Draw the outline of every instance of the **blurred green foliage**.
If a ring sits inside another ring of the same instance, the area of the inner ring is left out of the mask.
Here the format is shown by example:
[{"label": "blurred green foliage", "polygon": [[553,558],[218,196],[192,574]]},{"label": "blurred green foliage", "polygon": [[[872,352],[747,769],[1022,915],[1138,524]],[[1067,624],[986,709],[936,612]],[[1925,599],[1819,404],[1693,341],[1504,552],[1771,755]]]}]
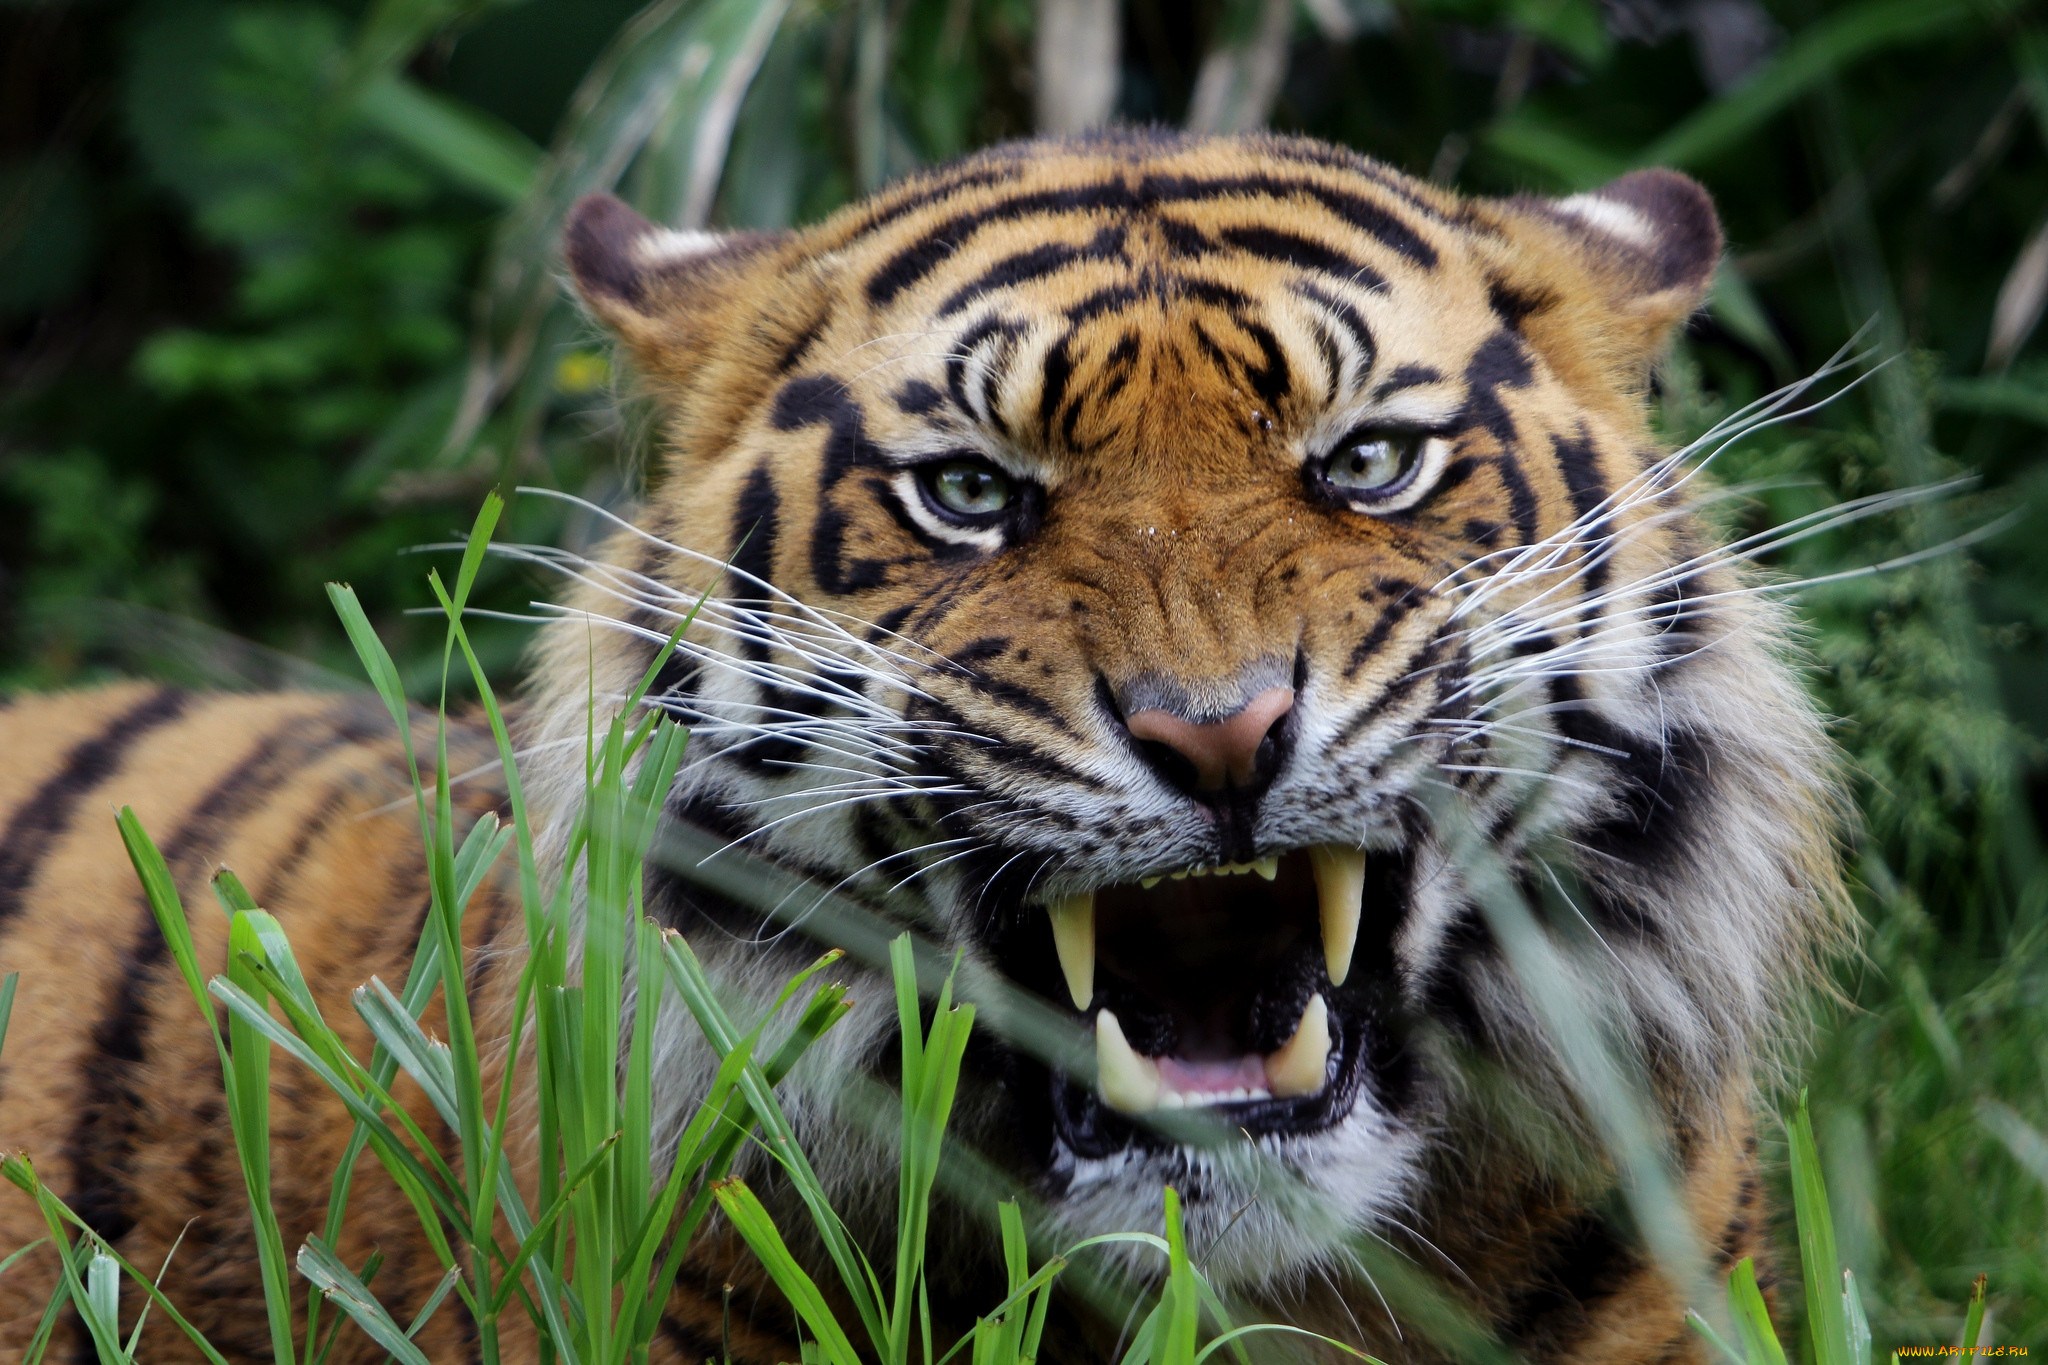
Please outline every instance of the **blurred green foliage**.
[{"label": "blurred green foliage", "polygon": [[[1036,8],[1027,0],[499,0],[81,0],[0,5],[0,686],[49,686],[142,669],[232,685],[348,666],[319,584],[349,578],[415,682],[430,677],[437,634],[399,615],[423,601],[412,547],[448,537],[494,484],[540,483],[616,503],[633,487],[639,432],[614,400],[601,342],[562,300],[553,248],[563,211],[584,189],[616,188],[664,220],[766,227],[815,217],[900,171],[1032,129]],[[1714,297],[1661,376],[1662,420],[1675,438],[1818,364],[1864,324],[1891,364],[1832,408],[1728,452],[1723,477],[1750,490],[1731,523],[1752,531],[1848,497],[1970,474],[1972,486],[1930,507],[1803,542],[1775,560],[1787,575],[1826,576],[1972,537],[1958,552],[1805,592],[1817,691],[1839,720],[1864,825],[1851,850],[1870,928],[1808,1070],[1846,1260],[1859,1271],[1880,1343],[1947,1340],[1972,1276],[1991,1272],[1996,1340],[2048,1344],[2048,1195],[2025,1163],[2048,1123],[2048,884],[2039,839],[2048,800],[2048,353],[2034,335],[2048,289],[2048,29],[2023,0],[1126,0],[1117,73],[1121,117],[1182,122],[1213,70],[1237,76],[1205,118],[1311,131],[1476,192],[1572,191],[1639,163],[1676,164],[1704,180],[1720,203],[1732,249]],[[512,538],[576,544],[592,532],[555,505],[528,498],[507,515]],[[551,587],[499,562],[477,586],[478,601],[512,610]],[[525,638],[516,624],[477,624],[485,665],[502,672]]]}]

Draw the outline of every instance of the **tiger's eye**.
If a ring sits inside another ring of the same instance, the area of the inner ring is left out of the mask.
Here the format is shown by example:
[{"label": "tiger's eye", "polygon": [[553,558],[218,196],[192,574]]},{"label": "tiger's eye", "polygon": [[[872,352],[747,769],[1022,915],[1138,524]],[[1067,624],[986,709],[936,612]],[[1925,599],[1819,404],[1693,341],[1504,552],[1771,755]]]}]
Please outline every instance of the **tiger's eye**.
[{"label": "tiger's eye", "polygon": [[966,460],[950,460],[932,467],[926,476],[926,485],[934,501],[946,510],[963,517],[987,518],[1001,513],[1010,507],[1015,497],[1015,489],[1011,480],[999,470],[978,461]]},{"label": "tiger's eye", "polygon": [[1347,493],[1368,493],[1385,490],[1400,482],[1413,467],[1421,442],[1417,435],[1383,433],[1345,441],[1325,459],[1321,476],[1332,486]]}]

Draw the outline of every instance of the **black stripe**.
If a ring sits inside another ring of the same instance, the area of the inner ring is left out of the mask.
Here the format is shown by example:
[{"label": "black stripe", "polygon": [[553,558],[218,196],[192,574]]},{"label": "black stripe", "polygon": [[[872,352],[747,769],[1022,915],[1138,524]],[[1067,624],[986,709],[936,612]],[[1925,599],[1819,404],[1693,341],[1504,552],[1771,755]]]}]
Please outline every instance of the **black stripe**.
[{"label": "black stripe", "polygon": [[894,400],[900,411],[911,416],[927,416],[943,401],[939,390],[926,381],[913,379],[905,382],[895,393]]},{"label": "black stripe", "polygon": [[[1004,349],[1013,342],[1020,329],[1017,323],[992,315],[982,320],[962,335],[954,345],[947,362],[947,389],[957,409],[972,421],[984,421],[984,413],[972,403],[966,387],[966,367],[980,345],[994,337],[1001,337]],[[992,371],[999,360],[992,359],[986,370]],[[986,397],[986,378],[981,396]]]},{"label": "black stripe", "polygon": [[1552,450],[1565,483],[1573,509],[1575,523],[1585,523],[1579,533],[1587,545],[1590,562],[1582,582],[1580,597],[1589,601],[1603,594],[1610,580],[1614,530],[1611,517],[1593,515],[1610,494],[1599,469],[1598,453],[1591,439],[1582,429],[1578,439],[1570,440],[1558,435],[1552,435]]},{"label": "black stripe", "polygon": [[827,318],[823,313],[809,323],[790,341],[776,363],[775,369],[778,374],[787,374],[797,366],[810,351],[822,333],[827,323]]},{"label": "black stripe", "polygon": [[724,1359],[723,1343],[708,1336],[665,1310],[660,1317],[660,1328],[663,1340],[683,1353],[683,1359],[704,1365]]},{"label": "black stripe", "polygon": [[1073,332],[1069,328],[1047,352],[1042,363],[1043,369],[1039,399],[1039,421],[1041,433],[1046,442],[1050,444],[1055,419],[1074,371],[1071,347]]},{"label": "black stripe", "polygon": [[1412,584],[1404,584],[1404,590],[1386,602],[1379,617],[1354,647],[1341,675],[1348,681],[1378,652],[1396,627],[1427,600],[1427,595]]},{"label": "black stripe", "polygon": [[1262,354],[1262,364],[1256,368],[1247,366],[1247,375],[1256,393],[1270,406],[1277,406],[1292,387],[1291,371],[1283,350],[1271,330],[1261,323],[1247,321],[1240,324]]},{"label": "black stripe", "polygon": [[1143,299],[1148,291],[1129,283],[1118,283],[1103,287],[1090,293],[1074,304],[1063,310],[1063,316],[1070,324],[1079,325],[1102,315],[1120,310]]},{"label": "black stripe", "polygon": [[1533,491],[1512,453],[1504,453],[1494,459],[1493,465],[1509,498],[1511,519],[1524,545],[1534,544],[1540,537],[1539,507]]},{"label": "black stripe", "polygon": [[1577,439],[1571,440],[1553,434],[1552,448],[1567,486],[1576,519],[1582,520],[1591,516],[1609,494],[1599,468],[1598,454],[1590,438],[1582,431]]},{"label": "black stripe", "polygon": [[832,495],[838,482],[860,464],[875,462],[865,432],[863,409],[848,394],[843,383],[832,376],[820,375],[791,380],[778,393],[770,420],[777,431],[789,432],[820,423],[829,427],[819,471],[818,510],[810,541],[810,569],[822,592],[844,595],[879,586],[885,579],[887,566],[878,560],[845,557],[846,515],[836,506]]},{"label": "black stripe", "polygon": [[936,317],[943,319],[959,311],[986,292],[1008,288],[1045,278],[1079,262],[1115,258],[1122,255],[1126,230],[1121,224],[1100,228],[1090,241],[1078,244],[1059,242],[1041,244],[1005,257],[951,295],[937,311]]},{"label": "black stripe", "polygon": [[1307,271],[1324,273],[1368,289],[1384,288],[1385,278],[1366,263],[1305,235],[1271,227],[1249,225],[1223,229],[1220,235],[1223,241],[1250,255]]},{"label": "black stripe", "polygon": [[1404,364],[1399,366],[1373,391],[1373,401],[1382,401],[1394,393],[1407,388],[1442,382],[1443,375],[1431,366],[1416,364]]},{"label": "black stripe", "polygon": [[1333,751],[1340,749],[1354,740],[1389,710],[1405,701],[1431,676],[1447,647],[1444,637],[1435,636],[1412,656],[1402,674],[1345,721],[1327,747]]},{"label": "black stripe", "polygon": [[186,693],[160,688],[102,727],[99,734],[72,747],[60,767],[20,804],[0,839],[0,930],[21,911],[40,864],[60,834],[64,833],[80,800],[115,772],[129,749],[151,731],[179,718],[189,702]]},{"label": "black stripe", "polygon": [[[775,560],[779,530],[780,498],[765,460],[751,468],[734,508],[730,533],[735,547],[731,556],[735,596],[752,599],[768,595],[768,589],[762,586],[775,581]],[[758,641],[748,640],[742,645],[750,657],[766,659],[767,651]]]},{"label": "black stripe", "polygon": [[1522,1343],[1540,1332],[1548,1345],[1566,1346],[1584,1330],[1588,1307],[1616,1293],[1643,1265],[1609,1220],[1596,1211],[1584,1210],[1549,1232],[1530,1260],[1534,1276],[1511,1299],[1497,1323],[1497,1335],[1504,1341]]},{"label": "black stripe", "polygon": [[1514,334],[1505,330],[1496,330],[1476,349],[1463,374],[1469,395],[1460,419],[1463,424],[1483,426],[1493,436],[1504,453],[1513,449],[1517,439],[1517,428],[1500,394],[1502,389],[1527,387],[1534,377],[1527,350]]},{"label": "black stripe", "polygon": [[1338,218],[1424,268],[1435,268],[1438,253],[1396,214],[1368,197],[1305,178],[1255,174],[1231,177],[1145,176],[1136,183],[1106,181],[1014,195],[934,223],[915,241],[896,252],[869,279],[865,289],[871,305],[884,308],[955,255],[985,226],[1041,215],[1083,212],[1131,213],[1161,205],[1239,197],[1315,201]]},{"label": "black stripe", "polygon": [[1332,320],[1351,337],[1359,353],[1359,373],[1362,377],[1371,367],[1377,357],[1377,344],[1370,328],[1363,318],[1349,302],[1326,291],[1305,280],[1297,285],[1297,292],[1319,305],[1331,315]]},{"label": "black stripe", "polygon": [[[74,1182],[71,1206],[107,1242],[116,1242],[134,1227],[127,1168],[131,1156],[140,1095],[132,1071],[145,1058],[144,1044],[152,1025],[148,996],[168,949],[145,897],[138,897],[137,926],[123,954],[120,976],[92,1033],[93,1047],[83,1064],[79,1117],[65,1145],[65,1160]],[[248,815],[327,752],[360,739],[372,728],[367,703],[346,705],[325,716],[295,716],[263,736],[253,752],[208,791],[160,848],[174,878],[187,882],[202,870],[218,836]]]},{"label": "black stripe", "polygon": [[1260,173],[1227,177],[1148,176],[1141,191],[1149,201],[1165,203],[1208,200],[1230,197],[1314,200],[1339,219],[1427,270],[1439,264],[1436,250],[1395,213],[1366,196],[1308,179]]},{"label": "black stripe", "polygon": [[1044,214],[1108,210],[1128,212],[1139,204],[1130,187],[1118,181],[1017,194],[976,208],[930,226],[919,238],[893,255],[867,280],[866,293],[871,306],[886,307],[900,294],[922,280],[966,245],[969,237],[990,224]]},{"label": "black stripe", "polygon": [[1326,324],[1318,316],[1308,319],[1319,357],[1324,363],[1327,373],[1324,395],[1325,406],[1335,404],[1339,396],[1343,372],[1342,356],[1335,338]]}]

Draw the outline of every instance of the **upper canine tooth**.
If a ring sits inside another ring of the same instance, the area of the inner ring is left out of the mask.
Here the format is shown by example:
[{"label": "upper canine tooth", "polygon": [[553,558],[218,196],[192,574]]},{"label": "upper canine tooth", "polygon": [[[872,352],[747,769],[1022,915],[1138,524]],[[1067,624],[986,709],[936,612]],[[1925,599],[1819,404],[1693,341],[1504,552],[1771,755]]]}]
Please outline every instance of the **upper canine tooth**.
[{"label": "upper canine tooth", "polygon": [[1094,996],[1095,937],[1094,894],[1089,891],[1053,899],[1048,908],[1055,947],[1070,993],[1077,1009],[1086,1011]]},{"label": "upper canine tooth", "polygon": [[1161,1082],[1156,1062],[1135,1053],[1126,1039],[1119,1022],[1108,1009],[1098,1011],[1096,1022],[1096,1047],[1099,1093],[1109,1106],[1126,1113],[1144,1113],[1156,1108],[1160,1100]]},{"label": "upper canine tooth", "polygon": [[1363,851],[1339,846],[1317,845],[1308,849],[1318,891],[1321,926],[1328,976],[1333,985],[1342,985],[1349,973],[1359,929],[1366,862]]},{"label": "upper canine tooth", "polygon": [[1268,855],[1254,861],[1249,867],[1255,871],[1265,880],[1272,881],[1276,879],[1278,867],[1278,855]]},{"label": "upper canine tooth", "polygon": [[1140,883],[1141,888],[1147,890],[1153,889],[1160,883],[1163,878],[1159,875],[1152,875],[1141,878]]},{"label": "upper canine tooth", "polygon": [[1327,1005],[1322,995],[1318,993],[1311,997],[1292,1039],[1264,1060],[1269,1090],[1275,1098],[1284,1098],[1314,1094],[1324,1087],[1331,1042]]}]

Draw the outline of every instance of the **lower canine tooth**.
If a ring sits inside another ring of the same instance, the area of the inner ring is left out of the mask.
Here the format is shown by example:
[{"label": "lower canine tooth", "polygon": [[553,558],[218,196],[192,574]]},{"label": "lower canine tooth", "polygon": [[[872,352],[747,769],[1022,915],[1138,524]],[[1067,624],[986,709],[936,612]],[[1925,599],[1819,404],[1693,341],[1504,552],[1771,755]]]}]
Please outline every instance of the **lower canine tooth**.
[{"label": "lower canine tooth", "polygon": [[1323,942],[1329,979],[1333,985],[1342,985],[1349,973],[1359,929],[1366,863],[1363,851],[1338,846],[1318,845],[1308,849],[1317,886]]},{"label": "lower canine tooth", "polygon": [[1056,952],[1076,1009],[1086,1011],[1094,996],[1095,942],[1094,897],[1091,891],[1054,899],[1048,908]]},{"label": "lower canine tooth", "polygon": [[1324,1087],[1331,1044],[1327,1005],[1319,992],[1312,996],[1292,1038],[1276,1052],[1264,1059],[1269,1090],[1276,1099],[1315,1094]]},{"label": "lower canine tooth", "polygon": [[1120,1111],[1133,1114],[1147,1112],[1157,1107],[1160,1099],[1161,1083],[1157,1066],[1152,1060],[1136,1054],[1127,1041],[1119,1023],[1111,1012],[1105,1009],[1098,1012],[1096,1022],[1096,1048],[1099,1092],[1106,1103]]}]

